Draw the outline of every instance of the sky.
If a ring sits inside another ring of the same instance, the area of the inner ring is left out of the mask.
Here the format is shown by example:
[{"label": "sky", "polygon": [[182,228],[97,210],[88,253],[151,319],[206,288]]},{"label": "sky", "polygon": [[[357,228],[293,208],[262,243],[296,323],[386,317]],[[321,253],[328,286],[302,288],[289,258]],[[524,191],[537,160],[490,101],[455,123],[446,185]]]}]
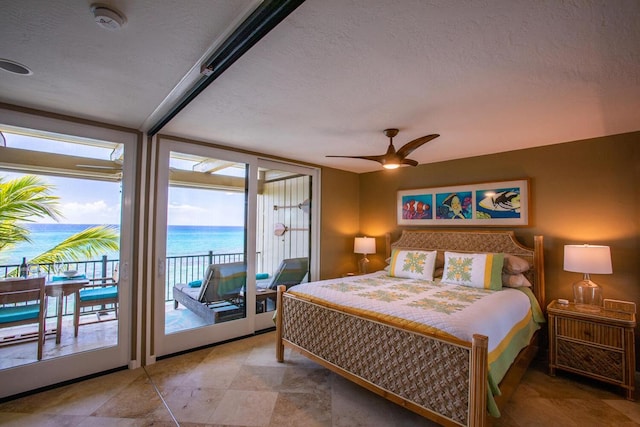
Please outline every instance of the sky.
[{"label": "sky", "polygon": [[[59,209],[63,215],[58,222],[48,218],[39,218],[37,223],[100,224],[120,224],[121,188],[120,183],[39,175],[43,180],[56,188],[52,193],[60,198]],[[168,225],[215,225],[244,226],[244,194],[219,191],[181,188],[172,187],[169,194]],[[69,145],[64,142],[4,133],[8,147],[13,147],[57,153],[70,153]],[[100,158],[107,158],[104,153],[100,154],[95,148],[73,144],[73,155]],[[24,175],[0,169],[0,176],[3,182]]]}]

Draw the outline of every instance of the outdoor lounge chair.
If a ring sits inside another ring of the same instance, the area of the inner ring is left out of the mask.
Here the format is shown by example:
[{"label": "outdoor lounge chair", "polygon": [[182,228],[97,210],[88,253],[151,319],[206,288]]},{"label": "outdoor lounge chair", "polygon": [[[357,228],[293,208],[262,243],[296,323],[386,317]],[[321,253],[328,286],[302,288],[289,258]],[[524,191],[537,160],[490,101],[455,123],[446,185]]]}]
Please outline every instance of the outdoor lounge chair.
[{"label": "outdoor lounge chair", "polygon": [[282,260],[278,268],[270,281],[266,280],[257,280],[256,287],[257,294],[256,297],[256,313],[261,313],[275,309],[276,303],[276,296],[275,292],[279,285],[285,285],[287,289],[302,282],[308,274],[308,258],[300,257],[302,258],[292,258]]},{"label": "outdoor lounge chair", "polygon": [[308,258],[304,257],[296,258],[284,259],[280,264],[270,283],[266,287],[275,291],[279,285],[285,285],[288,289],[292,286],[301,283],[307,274],[308,272]]},{"label": "outdoor lounge chair", "polygon": [[174,309],[177,309],[179,304],[181,304],[210,323],[222,320],[229,320],[242,316],[242,299],[240,295],[246,283],[246,265],[242,262],[210,265],[207,269],[202,284],[198,287],[192,287],[187,284],[177,284],[173,287]]}]

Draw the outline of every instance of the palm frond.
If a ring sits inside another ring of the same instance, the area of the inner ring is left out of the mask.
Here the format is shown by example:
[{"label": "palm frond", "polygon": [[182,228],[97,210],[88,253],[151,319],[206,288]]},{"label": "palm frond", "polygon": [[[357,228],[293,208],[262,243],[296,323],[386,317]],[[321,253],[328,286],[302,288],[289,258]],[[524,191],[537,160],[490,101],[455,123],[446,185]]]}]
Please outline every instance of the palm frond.
[{"label": "palm frond", "polygon": [[76,261],[94,258],[102,255],[106,252],[117,252],[119,249],[119,231],[113,226],[95,226],[84,230],[69,237],[46,252],[35,257],[29,262],[33,263],[44,264],[53,263],[57,261]]},{"label": "palm frond", "polygon": [[13,222],[17,221],[34,222],[30,217],[49,217],[57,220],[60,216],[60,212],[57,207],[59,197],[50,194],[56,188],[36,176],[31,175],[27,175],[6,182],[0,177],[0,221],[6,221]]},{"label": "palm frond", "polygon": [[11,249],[18,243],[22,242],[26,242],[31,243],[31,239],[29,237],[29,230],[16,224],[6,221],[0,221],[0,252]]}]

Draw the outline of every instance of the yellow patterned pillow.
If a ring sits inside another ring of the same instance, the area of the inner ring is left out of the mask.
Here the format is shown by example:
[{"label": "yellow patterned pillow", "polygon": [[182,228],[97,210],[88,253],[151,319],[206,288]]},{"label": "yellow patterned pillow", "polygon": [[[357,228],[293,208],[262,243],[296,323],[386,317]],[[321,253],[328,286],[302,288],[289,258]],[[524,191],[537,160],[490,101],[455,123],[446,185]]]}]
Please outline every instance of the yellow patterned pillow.
[{"label": "yellow patterned pillow", "polygon": [[428,280],[433,280],[433,275],[437,251],[403,250],[393,249],[390,264],[389,275],[394,277],[409,278]]},{"label": "yellow patterned pillow", "polygon": [[500,253],[485,253],[477,254],[467,253],[445,252],[445,261],[444,270],[441,283],[460,285],[494,290],[498,290],[502,288],[502,279],[501,275],[503,266],[504,254]]}]

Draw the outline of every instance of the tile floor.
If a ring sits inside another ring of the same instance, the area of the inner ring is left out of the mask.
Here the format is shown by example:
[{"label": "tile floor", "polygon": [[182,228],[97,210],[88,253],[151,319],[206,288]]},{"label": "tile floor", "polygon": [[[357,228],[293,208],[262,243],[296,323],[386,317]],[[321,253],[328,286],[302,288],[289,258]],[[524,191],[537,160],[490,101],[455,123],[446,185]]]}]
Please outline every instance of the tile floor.
[{"label": "tile floor", "polygon": [[[432,426],[436,425],[349,382],[290,350],[286,350],[286,363],[280,364],[275,361],[274,331],[165,359],[144,368],[121,371],[0,403],[0,426],[13,426],[256,426]],[[546,373],[545,360],[539,359],[531,366],[499,420],[493,424],[500,426],[640,426],[640,403],[625,400],[617,388],[566,374],[550,377]]]},{"label": "tile floor", "polygon": [[[63,316],[61,338],[61,342],[56,345],[54,333],[48,333],[43,346],[43,360],[51,359],[94,349],[116,345],[118,341],[118,324],[112,311],[99,317],[103,321],[97,322],[95,314],[83,315],[80,319],[81,324],[78,337],[74,337],[73,316],[69,315]],[[37,341],[31,341],[18,344],[0,346],[0,370],[36,362],[37,356]],[[167,334],[185,329],[203,326],[207,323],[192,312],[181,306],[175,310],[173,306],[173,302],[167,302],[165,310]],[[18,335],[35,331],[32,324],[10,328],[2,329],[2,336]],[[49,318],[46,323],[48,331],[56,327],[56,318]]]}]

